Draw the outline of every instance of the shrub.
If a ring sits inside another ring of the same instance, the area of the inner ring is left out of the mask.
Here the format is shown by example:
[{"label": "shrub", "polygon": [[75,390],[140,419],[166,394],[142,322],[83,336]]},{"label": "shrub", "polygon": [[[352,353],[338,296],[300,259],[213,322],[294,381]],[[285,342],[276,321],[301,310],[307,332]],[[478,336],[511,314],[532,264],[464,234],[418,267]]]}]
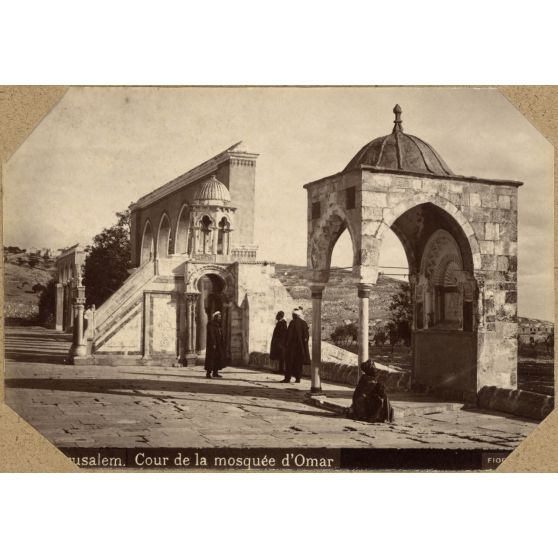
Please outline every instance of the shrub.
[{"label": "shrub", "polygon": [[46,286],[42,286],[42,291],[39,300],[39,320],[40,324],[49,327],[53,325],[55,320],[56,290],[56,282],[53,278]]},{"label": "shrub", "polygon": [[350,323],[338,325],[335,329],[331,335],[331,339],[334,344],[342,348],[346,349],[351,346],[357,341],[358,335],[358,327],[356,323],[350,321]]}]

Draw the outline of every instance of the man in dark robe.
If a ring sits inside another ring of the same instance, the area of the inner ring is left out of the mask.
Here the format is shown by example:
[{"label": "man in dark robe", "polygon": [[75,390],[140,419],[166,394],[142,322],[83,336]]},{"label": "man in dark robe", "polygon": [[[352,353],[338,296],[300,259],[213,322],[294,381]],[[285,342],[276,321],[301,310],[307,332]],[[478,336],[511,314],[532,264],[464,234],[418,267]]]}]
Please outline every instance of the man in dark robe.
[{"label": "man in dark robe", "polygon": [[272,337],[270,351],[270,359],[279,362],[279,373],[285,373],[285,358],[287,335],[287,324],[284,318],[284,311],[279,311],[276,316],[276,323]]},{"label": "man in dark robe", "polygon": [[371,359],[362,363],[360,369],[364,372],[357,385],[353,397],[351,409],[351,416],[356,419],[371,422],[393,422],[393,410],[386,393],[384,384],[377,379],[377,370],[373,361]]},{"label": "man in dark robe", "polygon": [[224,368],[226,364],[226,354],[224,336],[221,321],[221,313],[217,311],[213,314],[212,319],[208,321],[207,328],[205,365],[206,375],[207,378],[222,378],[218,371]]},{"label": "man in dark robe", "polygon": [[286,353],[286,366],[285,377],[282,383],[290,383],[291,377],[294,376],[296,383],[300,383],[303,366],[310,364],[310,357],[308,344],[309,338],[309,328],[307,323],[302,317],[302,313],[300,308],[296,308],[293,312],[293,318],[289,325],[287,330]]}]

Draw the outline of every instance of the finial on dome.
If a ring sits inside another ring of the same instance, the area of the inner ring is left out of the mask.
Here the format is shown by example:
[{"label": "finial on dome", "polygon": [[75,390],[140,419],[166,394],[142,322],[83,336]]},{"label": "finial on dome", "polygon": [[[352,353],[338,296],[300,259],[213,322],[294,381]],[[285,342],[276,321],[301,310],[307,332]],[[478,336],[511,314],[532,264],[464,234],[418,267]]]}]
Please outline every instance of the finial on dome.
[{"label": "finial on dome", "polygon": [[393,109],[395,116],[394,124],[393,133],[398,132],[403,132],[402,121],[401,117],[402,111],[401,107],[400,107],[397,103]]}]

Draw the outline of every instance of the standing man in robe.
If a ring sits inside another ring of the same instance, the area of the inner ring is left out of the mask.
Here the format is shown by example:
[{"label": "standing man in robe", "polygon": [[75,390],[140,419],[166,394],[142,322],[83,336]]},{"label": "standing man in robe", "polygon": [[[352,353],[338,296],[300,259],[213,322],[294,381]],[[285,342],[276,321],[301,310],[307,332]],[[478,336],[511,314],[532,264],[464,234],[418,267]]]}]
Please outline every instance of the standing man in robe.
[{"label": "standing man in robe", "polygon": [[276,316],[276,323],[272,337],[270,351],[270,359],[279,362],[279,372],[284,374],[285,370],[285,359],[287,335],[288,328],[286,320],[284,318],[284,311],[279,311]]},{"label": "standing man in robe", "polygon": [[205,369],[207,378],[223,378],[218,372],[226,366],[226,355],[224,335],[223,333],[221,312],[218,311],[213,313],[212,318],[207,325],[207,337],[206,344]]},{"label": "standing man in robe", "polygon": [[303,366],[310,364],[310,356],[308,344],[309,338],[309,328],[307,323],[302,317],[302,309],[296,308],[293,312],[292,316],[293,318],[288,327],[287,333],[286,352],[286,368],[285,377],[282,383],[289,383],[293,375],[296,383],[300,383]]}]

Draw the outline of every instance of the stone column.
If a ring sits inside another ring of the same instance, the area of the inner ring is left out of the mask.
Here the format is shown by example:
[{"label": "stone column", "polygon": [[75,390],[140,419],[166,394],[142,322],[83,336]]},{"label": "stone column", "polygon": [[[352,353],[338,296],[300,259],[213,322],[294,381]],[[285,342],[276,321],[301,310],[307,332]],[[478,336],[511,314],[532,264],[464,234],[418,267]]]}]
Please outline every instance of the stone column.
[{"label": "stone column", "polygon": [[230,228],[226,228],[224,235],[224,243],[226,248],[225,248],[224,252],[226,255],[230,255],[230,240],[231,230]]},{"label": "stone column", "polygon": [[367,361],[369,357],[369,300],[371,288],[368,284],[358,284],[359,311],[358,338],[358,378],[361,375],[360,368],[361,363]]},{"label": "stone column", "polygon": [[216,223],[215,226],[211,228],[212,239],[211,237],[212,246],[211,253],[213,254],[217,254],[218,236],[218,226]]},{"label": "stone column", "polygon": [[64,285],[61,283],[56,283],[56,299],[55,306],[56,310],[55,321],[55,329],[59,331],[63,330],[64,301]]},{"label": "stone column", "polygon": [[231,333],[232,327],[231,328],[232,315],[231,317],[232,309],[232,303],[225,300],[223,300],[223,328],[225,339],[225,350],[228,364],[230,364],[231,360]]},{"label": "stone column", "polygon": [[197,300],[196,320],[197,338],[195,347],[197,351],[204,351],[206,347],[206,340],[208,316],[205,306],[205,302],[207,298],[207,288],[204,282],[202,280],[201,287],[202,291]]},{"label": "stone column", "polygon": [[72,281],[70,281],[67,286],[68,292],[67,300],[68,306],[68,330],[73,332],[74,326],[75,317],[74,296],[73,298],[74,289]]},{"label": "stone column", "polygon": [[321,314],[322,296],[324,285],[311,285],[312,301],[312,344],[311,367],[311,393],[322,393],[320,376],[321,362]]},{"label": "stone column", "polygon": [[185,364],[188,366],[192,366],[196,364],[197,353],[196,350],[196,308],[198,304],[198,299],[202,297],[197,293],[185,293],[185,344],[184,342],[186,356],[185,357]]},{"label": "stone column", "polygon": [[82,356],[86,356],[87,348],[84,339],[84,316],[85,294],[85,287],[79,286],[74,289],[74,298],[73,305],[75,320],[74,319],[73,336],[73,343],[71,349],[71,357]]}]

